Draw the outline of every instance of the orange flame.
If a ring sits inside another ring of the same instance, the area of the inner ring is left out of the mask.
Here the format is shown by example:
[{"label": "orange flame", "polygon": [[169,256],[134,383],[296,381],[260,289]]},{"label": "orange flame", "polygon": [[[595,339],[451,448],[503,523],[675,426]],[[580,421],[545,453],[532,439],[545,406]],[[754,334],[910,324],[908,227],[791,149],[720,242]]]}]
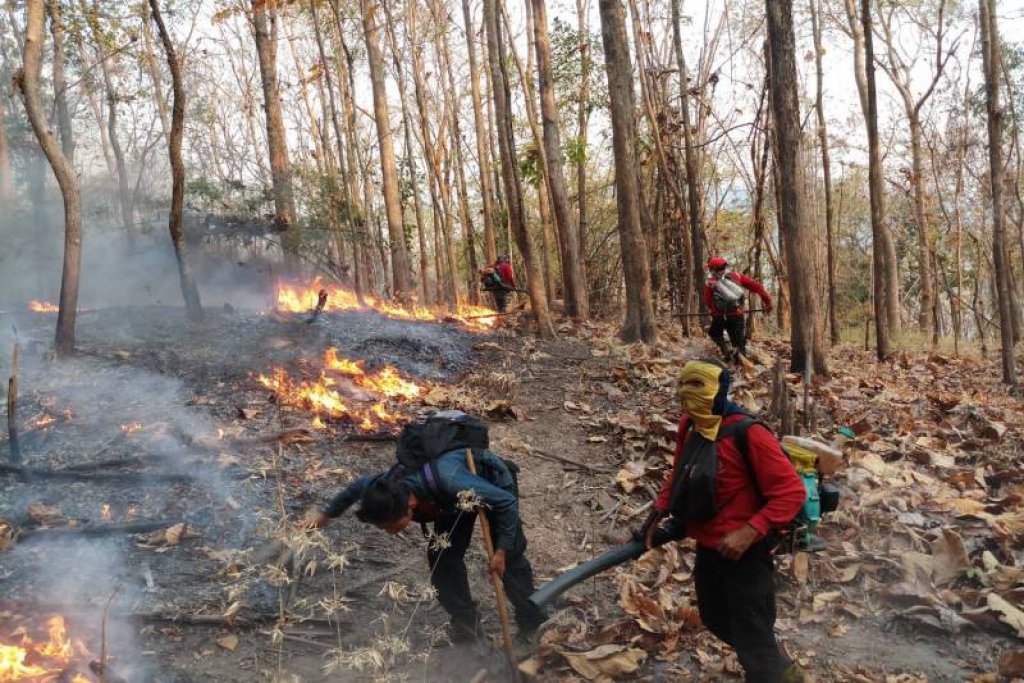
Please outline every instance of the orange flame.
[{"label": "orange flame", "polygon": [[[368,373],[361,362],[339,357],[336,348],[329,348],[324,355],[323,367],[316,381],[294,379],[282,368],[277,368],[269,375],[262,374],[256,379],[275,394],[282,403],[303,408],[314,414],[313,428],[324,429],[323,417],[350,419],[366,431],[374,431],[382,425],[397,423],[401,417],[389,411],[388,403],[408,403],[423,394],[423,386],[403,377],[393,366],[386,366],[380,371]],[[345,396],[339,383],[338,374],[373,397],[368,400],[357,395]]]},{"label": "orange flame", "polygon": [[[36,644],[28,635],[22,635],[20,643],[15,645],[0,644],[0,683],[19,681],[51,681],[69,666],[77,656],[87,657],[91,656],[89,650],[79,641],[71,642],[66,635],[66,625],[63,616],[56,615],[47,620],[48,642]],[[73,683],[89,683],[89,679],[77,674],[72,680]]]},{"label": "orange flame", "polygon": [[55,313],[59,312],[59,308],[57,305],[47,302],[36,300],[30,300],[27,305],[31,311],[39,313]]},{"label": "orange flame", "polygon": [[112,519],[111,509],[109,505],[104,503],[101,510],[101,515],[103,520],[108,521]]},{"label": "orange flame", "polygon": [[494,327],[498,317],[475,317],[488,316],[494,313],[491,309],[472,306],[461,306],[453,313],[432,310],[421,306],[400,306],[371,295],[364,295],[362,305],[356,294],[350,290],[331,284],[325,284],[321,278],[317,278],[308,286],[283,283],[276,284],[276,308],[281,311],[303,313],[316,309],[320,290],[326,291],[328,299],[323,309],[325,312],[361,310],[374,310],[392,319],[432,322],[455,321],[473,329],[484,330]]},{"label": "orange flame", "polygon": [[142,423],[131,423],[119,425],[122,431],[125,435],[130,435],[137,431],[141,430],[143,427]]}]

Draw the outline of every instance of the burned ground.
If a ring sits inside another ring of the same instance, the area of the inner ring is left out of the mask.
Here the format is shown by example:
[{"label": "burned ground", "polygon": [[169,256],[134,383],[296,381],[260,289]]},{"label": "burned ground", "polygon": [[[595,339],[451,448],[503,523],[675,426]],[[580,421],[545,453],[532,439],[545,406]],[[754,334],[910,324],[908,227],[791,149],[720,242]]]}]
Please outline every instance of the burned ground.
[{"label": "burned ground", "polygon": [[[177,309],[141,308],[83,313],[80,359],[54,364],[42,352],[52,321],[22,316],[22,414],[26,463],[47,470],[136,456],[141,462],[92,471],[179,474],[183,481],[149,479],[100,481],[0,480],[0,516],[21,530],[102,523],[106,503],[111,523],[157,519],[167,524],[142,535],[29,535],[1,552],[2,627],[34,626],[54,610],[68,615],[69,630],[98,650],[103,607],[111,596],[107,650],[113,666],[131,681],[380,680],[466,681],[486,668],[486,680],[504,680],[501,659],[486,647],[453,649],[444,644],[444,615],[427,591],[426,541],[415,528],[393,539],[344,516],[321,533],[298,533],[288,523],[359,475],[382,470],[394,460],[392,443],[350,440],[356,425],[336,422],[314,431],[307,411],[278,403],[253,377],[277,364],[302,371],[332,346],[372,367],[389,363],[427,385],[424,404],[462,407],[491,417],[493,449],[521,464],[522,513],[539,582],[627,537],[643,517],[667,463],[674,423],[673,370],[686,358],[707,352],[701,344],[669,340],[657,351],[619,346],[601,328],[562,328],[562,340],[550,343],[506,332],[481,336],[455,326],[394,321],[371,313],[330,314],[316,321],[243,312],[215,312],[200,326],[187,325]],[[815,414],[823,434],[849,423],[859,433],[846,447],[849,468],[838,477],[846,494],[841,512],[821,527],[829,552],[780,559],[780,635],[787,650],[821,680],[958,680],[990,671],[1014,642],[991,594],[1013,603],[1019,590],[1016,503],[1019,435],[1014,400],[980,400],[991,363],[912,356],[869,372],[856,351],[843,349],[842,370],[814,391]],[[574,656],[594,662],[658,681],[736,674],[735,658],[697,625],[691,588],[692,554],[683,543],[581,585],[557,604],[537,655],[526,663],[542,681],[580,678]],[[474,544],[469,557],[473,587],[490,634],[498,631],[481,549]],[[738,399],[758,410],[767,409],[768,370],[760,367],[745,372],[737,384]],[[945,528],[964,541],[963,554],[949,550]],[[53,415],[53,425],[31,430],[35,417]],[[768,343],[757,347],[765,358],[781,350]],[[952,489],[970,504],[946,502]]]}]

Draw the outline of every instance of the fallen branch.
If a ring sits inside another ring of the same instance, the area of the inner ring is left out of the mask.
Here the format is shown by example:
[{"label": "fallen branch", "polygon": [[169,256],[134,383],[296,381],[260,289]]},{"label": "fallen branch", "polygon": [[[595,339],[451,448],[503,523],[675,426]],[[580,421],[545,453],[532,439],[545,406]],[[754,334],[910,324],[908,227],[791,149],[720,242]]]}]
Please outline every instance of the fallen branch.
[{"label": "fallen branch", "polygon": [[18,366],[19,344],[15,342],[12,353],[12,360],[11,373],[8,384],[7,409],[7,421],[10,455],[10,462],[15,465],[19,465],[22,461],[22,456],[19,439],[17,417],[18,375]]},{"label": "fallen branch", "polygon": [[104,469],[112,469],[120,467],[136,466],[163,459],[163,457],[154,455],[146,455],[144,456],[132,456],[120,458],[115,458],[91,462],[82,463],[65,466],[61,471],[68,472],[83,472]]},{"label": "fallen branch", "polygon": [[342,442],[381,442],[396,441],[399,437],[399,433],[381,432],[375,433],[355,433],[347,434],[342,437]]},{"label": "fallen branch", "polygon": [[129,683],[127,679],[117,674],[109,665],[98,660],[89,663],[89,670],[93,673],[104,683]]},{"label": "fallen branch", "polygon": [[0,464],[0,475],[9,474],[22,477],[47,479],[71,481],[130,481],[142,483],[151,482],[168,482],[181,483],[190,481],[192,477],[187,474],[157,472],[153,473],[141,472],[83,472],[70,469],[40,469]]},{"label": "fallen branch", "polygon": [[585,469],[593,473],[611,473],[611,468],[599,467],[573,460],[564,456],[548,453],[534,449],[530,449],[528,453],[542,458],[580,469]]},{"label": "fallen branch", "polygon": [[65,536],[70,535],[91,536],[113,534],[124,534],[145,533],[172,526],[180,522],[178,518],[122,523],[91,524],[80,526],[45,527],[21,531],[18,536],[19,541],[42,536]]}]

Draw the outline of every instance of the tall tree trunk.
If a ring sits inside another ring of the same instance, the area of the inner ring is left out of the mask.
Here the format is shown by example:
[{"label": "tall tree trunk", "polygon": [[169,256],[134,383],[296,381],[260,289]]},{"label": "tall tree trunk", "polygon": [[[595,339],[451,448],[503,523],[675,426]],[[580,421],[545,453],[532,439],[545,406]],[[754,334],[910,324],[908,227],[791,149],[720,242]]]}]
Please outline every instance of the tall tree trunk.
[{"label": "tall tree trunk", "polygon": [[515,151],[508,75],[505,68],[503,40],[496,4],[499,0],[483,0],[485,30],[487,39],[494,110],[505,190],[504,194],[511,228],[515,235],[523,260],[526,282],[539,335],[544,338],[553,338],[555,334],[544,290],[540,265],[537,260],[532,237],[528,231],[523,213],[521,181]]},{"label": "tall tree trunk", "polygon": [[[420,193],[418,172],[414,157],[414,137],[412,131],[405,74],[402,64],[402,54],[399,48],[393,18],[387,4],[383,5],[387,14],[389,39],[392,50],[393,62],[398,82],[402,115],[402,120],[405,142],[404,146],[406,165],[408,169],[413,200],[419,250],[418,263],[423,304],[428,307],[432,305],[433,299],[429,281],[428,254],[426,243],[426,227],[423,215],[422,197]],[[407,33],[406,43],[411,45]]]},{"label": "tall tree trunk", "polygon": [[689,224],[692,279],[695,294],[701,311],[705,310],[702,293],[703,284],[704,256],[703,233],[701,223],[701,206],[703,200],[699,183],[697,162],[690,116],[688,72],[682,48],[680,0],[671,0],[673,35],[673,43],[680,85],[681,108],[686,176],[686,200]]},{"label": "tall tree trunk", "polygon": [[[870,0],[862,0],[862,31],[865,56],[864,60],[865,84],[864,95],[865,115],[869,146],[869,168],[870,208],[872,228],[874,300],[876,335],[876,351],[879,360],[885,360],[891,353],[889,338],[892,316],[889,310],[892,300],[888,290],[896,284],[891,280],[886,256],[885,231],[885,206],[884,183],[878,127],[877,102],[873,48],[873,38]],[[900,315],[897,309],[896,318]]]},{"label": "tall tree trunk", "polygon": [[487,146],[488,134],[482,111],[479,70],[476,58],[476,41],[469,0],[462,0],[462,5],[465,27],[468,59],[470,71],[471,92],[476,139],[480,185],[480,192],[482,197],[484,221],[484,248],[486,263],[493,264],[497,259],[494,200],[489,165],[489,156]]},{"label": "tall tree trunk", "polygon": [[1004,174],[1002,149],[1003,113],[1000,102],[1000,68],[1001,56],[997,20],[991,0],[979,0],[979,16],[986,94],[991,195],[992,199],[992,234],[994,275],[999,317],[1003,382],[1016,392],[1017,386],[1017,377],[1015,361],[1009,269],[1005,241],[1005,230],[1002,201],[1003,196]]},{"label": "tall tree trunk", "polygon": [[914,213],[918,234],[918,264],[921,292],[919,323],[921,332],[929,337],[933,336],[937,322],[934,316],[935,291],[931,242],[925,213],[923,180],[924,174],[921,122],[917,114],[912,110],[909,114],[912,168],[911,184],[913,189]]},{"label": "tall tree trunk", "polygon": [[[112,70],[112,55],[105,50],[98,50],[98,54],[107,102],[107,116],[106,121],[107,135],[114,158],[117,175],[119,204],[122,223],[130,237],[135,229],[133,196],[129,187],[129,176],[126,162],[118,131],[118,107],[119,95],[114,82]],[[86,15],[97,46],[103,45],[104,41],[99,23],[99,3],[94,0],[91,10],[86,8],[84,0],[81,0],[81,9]]]},{"label": "tall tree trunk", "polygon": [[647,248],[640,221],[640,191],[637,172],[634,98],[632,68],[626,36],[624,12],[619,0],[599,0],[612,129],[618,229],[626,295],[626,315],[619,336],[625,341],[655,342],[656,334]]},{"label": "tall tree trunk", "polygon": [[[454,151],[454,159],[461,218],[466,245],[470,274],[467,280],[470,301],[475,305],[479,303],[479,290],[476,284],[478,267],[475,249],[474,228],[469,201],[467,183],[465,176],[465,163],[462,145],[462,135],[460,121],[460,106],[451,63],[450,46],[447,32],[441,32],[442,55],[446,70],[449,93],[447,97],[451,131],[451,145]],[[455,290],[457,294],[459,289],[456,285]],[[453,272],[453,280],[457,279]]]},{"label": "tall tree trunk", "polygon": [[72,128],[70,112],[67,100],[67,89],[64,70],[65,61],[64,46],[64,30],[62,20],[61,3],[57,0],[47,0],[46,7],[49,18],[51,34],[54,46],[53,51],[53,84],[56,114],[62,150],[69,163],[74,164],[74,154],[75,146]]},{"label": "tall tree trunk", "polygon": [[289,163],[287,141],[277,75],[277,4],[263,0],[250,0],[255,41],[263,89],[268,148],[275,208],[275,220],[277,229],[283,232],[283,245],[289,270],[297,268],[297,256],[301,240],[297,225],[292,181]]},{"label": "tall tree trunk", "polygon": [[822,43],[822,32],[820,16],[820,0],[810,0],[810,8],[815,56],[817,131],[820,145],[824,187],[826,235],[828,317],[830,340],[833,345],[839,344],[840,338],[836,299],[836,258],[835,254],[836,244],[832,190],[831,163],[826,119],[823,103],[823,73],[822,58],[824,50]]},{"label": "tall tree trunk", "polygon": [[78,180],[72,165],[64,155],[56,138],[46,123],[46,113],[40,94],[40,81],[43,46],[44,12],[43,0],[26,0],[26,25],[22,67],[14,76],[14,85],[20,93],[33,131],[51,166],[60,188],[64,205],[64,217],[65,233],[63,266],[55,342],[56,352],[61,355],[71,355],[75,348],[75,325],[77,312],[82,240],[82,208]]},{"label": "tall tree trunk", "polygon": [[186,97],[180,64],[171,39],[163,20],[158,0],[148,0],[166,56],[171,76],[173,98],[171,124],[169,140],[169,156],[172,173],[172,198],[169,216],[169,230],[178,266],[180,283],[188,317],[195,322],[203,318],[203,312],[199,292],[187,253],[187,245],[182,230],[182,218],[184,199],[185,171],[182,156],[182,143],[184,128]]},{"label": "tall tree trunk", "polygon": [[[580,86],[578,98],[576,153],[576,182],[578,217],[578,239],[580,259],[584,272],[584,286],[589,288],[589,283],[586,279],[587,265],[587,249],[586,245],[588,226],[586,168],[588,133],[590,113],[590,89],[589,85],[592,59],[590,48],[589,19],[583,0],[576,0],[578,37],[579,43],[578,48],[580,56]],[[589,294],[587,298],[589,312]]]},{"label": "tall tree trunk", "polygon": [[404,300],[411,292],[409,281],[409,265],[402,216],[398,175],[395,160],[388,105],[384,79],[384,67],[377,30],[376,9],[369,0],[360,0],[361,13],[374,102],[374,116],[377,130],[384,199],[391,253],[393,296],[398,300]]},{"label": "tall tree trunk", "polygon": [[814,239],[804,203],[805,178],[801,155],[801,133],[792,0],[766,0],[768,37],[771,56],[771,71],[770,86],[781,200],[779,207],[780,225],[785,226],[783,246],[787,256],[791,303],[791,371],[805,371],[812,364],[814,372],[827,373],[827,365],[823,350],[817,300],[817,284],[813,267],[814,253]]},{"label": "tall tree trunk", "polygon": [[165,139],[170,137],[170,123],[167,104],[163,86],[163,82],[155,56],[151,26],[147,16],[146,8],[142,6],[141,11],[144,54],[147,68],[154,90],[154,98]]},{"label": "tall tree trunk", "polygon": [[566,286],[565,301],[568,314],[575,317],[589,318],[589,311],[584,264],[580,250],[577,226],[573,223],[569,207],[569,199],[561,159],[562,154],[558,110],[554,94],[554,81],[551,64],[550,43],[545,0],[531,0],[534,13],[535,46],[539,79],[543,136],[547,165],[546,173],[551,196],[551,206],[560,238],[563,278]]}]

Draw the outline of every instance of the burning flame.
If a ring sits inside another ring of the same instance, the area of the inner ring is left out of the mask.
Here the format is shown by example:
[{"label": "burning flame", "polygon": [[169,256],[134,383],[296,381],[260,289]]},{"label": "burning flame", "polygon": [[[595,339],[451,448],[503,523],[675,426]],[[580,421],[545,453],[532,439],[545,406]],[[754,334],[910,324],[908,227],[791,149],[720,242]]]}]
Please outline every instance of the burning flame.
[{"label": "burning flame", "polygon": [[141,430],[144,426],[140,423],[129,423],[120,425],[122,432],[126,435],[130,435],[137,431]]},{"label": "burning flame", "polygon": [[[79,641],[71,642],[66,635],[66,625],[63,617],[58,615],[47,619],[48,641],[44,643],[34,643],[30,637],[22,633],[20,643],[9,645],[0,643],[0,682],[5,683],[17,681],[56,681],[69,667],[76,656],[91,657],[90,651]],[[76,674],[72,679],[72,683],[90,683],[89,678]]]},{"label": "burning flame", "polygon": [[327,293],[327,301],[323,308],[324,312],[360,310],[374,310],[392,319],[437,322],[448,320],[455,321],[474,329],[485,330],[494,327],[499,318],[493,317],[494,311],[488,308],[465,305],[453,313],[437,311],[420,306],[403,307],[370,295],[364,295],[362,305],[354,292],[331,284],[325,284],[320,278],[316,278],[310,285],[298,285],[278,283],[276,287],[276,310],[299,313],[309,312],[316,309],[321,290]]},{"label": "burning flame", "polygon": [[55,313],[59,312],[59,308],[57,305],[47,302],[35,300],[30,300],[27,305],[31,311],[39,313]]},{"label": "burning flame", "polygon": [[57,422],[57,418],[48,414],[43,414],[29,422],[27,426],[30,429],[43,429],[49,427]]},{"label": "burning flame", "polygon": [[[389,410],[388,403],[409,403],[423,394],[423,387],[403,377],[395,367],[386,366],[378,372],[368,373],[361,362],[339,357],[336,348],[330,348],[324,353],[323,367],[316,381],[294,379],[282,368],[277,368],[269,375],[260,375],[257,380],[276,394],[282,403],[307,409],[314,414],[313,428],[326,429],[323,418],[349,418],[365,431],[374,431],[383,425],[397,423],[401,418]],[[358,392],[349,392],[351,396],[343,395],[342,379],[370,394],[369,400],[359,397]]]},{"label": "burning flame", "polygon": [[102,506],[101,515],[103,520],[110,521],[112,517],[111,513],[111,509],[109,504],[104,503]]}]

